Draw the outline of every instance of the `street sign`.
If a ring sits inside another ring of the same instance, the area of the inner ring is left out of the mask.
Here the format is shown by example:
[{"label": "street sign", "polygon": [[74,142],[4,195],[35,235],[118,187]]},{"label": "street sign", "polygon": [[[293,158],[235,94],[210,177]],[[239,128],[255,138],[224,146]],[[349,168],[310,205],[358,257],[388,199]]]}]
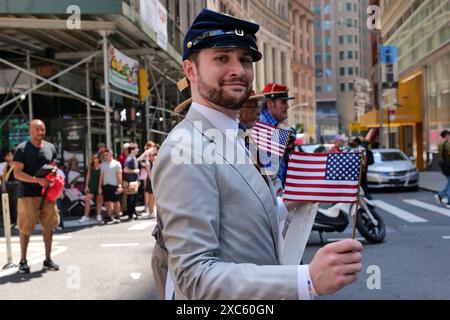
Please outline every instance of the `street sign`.
[{"label": "street sign", "polygon": [[382,62],[382,64],[394,64],[398,63],[398,47],[394,45],[385,45],[387,46],[382,46],[381,52],[382,58],[381,56]]},{"label": "street sign", "polygon": [[397,46],[388,45],[382,47],[381,51],[382,73],[382,79],[383,89],[387,89],[398,88],[399,75],[398,74],[398,50]]},{"label": "street sign", "polygon": [[368,130],[368,128],[364,126],[363,126],[359,123],[353,122],[348,125],[348,129],[351,131],[363,131]]}]

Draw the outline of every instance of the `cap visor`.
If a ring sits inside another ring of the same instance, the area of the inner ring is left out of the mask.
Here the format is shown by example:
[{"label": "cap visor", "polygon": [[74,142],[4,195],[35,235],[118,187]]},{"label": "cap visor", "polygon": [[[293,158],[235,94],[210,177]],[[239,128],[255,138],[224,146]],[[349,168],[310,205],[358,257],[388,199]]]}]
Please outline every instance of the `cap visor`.
[{"label": "cap visor", "polygon": [[193,50],[198,50],[204,48],[239,48],[246,49],[252,52],[253,62],[259,61],[262,57],[262,53],[257,50],[255,46],[254,46],[245,38],[238,36],[234,36],[230,37],[228,36],[221,39],[215,38],[209,41],[203,41],[206,42],[201,44]]}]

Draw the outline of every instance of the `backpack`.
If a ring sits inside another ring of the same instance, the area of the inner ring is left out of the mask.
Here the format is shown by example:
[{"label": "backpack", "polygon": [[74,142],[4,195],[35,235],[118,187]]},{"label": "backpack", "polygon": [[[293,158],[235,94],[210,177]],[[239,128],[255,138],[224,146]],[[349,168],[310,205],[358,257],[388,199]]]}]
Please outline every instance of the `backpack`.
[{"label": "backpack", "polygon": [[447,142],[446,141],[443,145],[442,150],[442,154],[443,160],[440,160],[439,163],[440,168],[441,166],[442,173],[446,176],[450,176],[450,161],[448,153],[446,150],[446,146]]}]

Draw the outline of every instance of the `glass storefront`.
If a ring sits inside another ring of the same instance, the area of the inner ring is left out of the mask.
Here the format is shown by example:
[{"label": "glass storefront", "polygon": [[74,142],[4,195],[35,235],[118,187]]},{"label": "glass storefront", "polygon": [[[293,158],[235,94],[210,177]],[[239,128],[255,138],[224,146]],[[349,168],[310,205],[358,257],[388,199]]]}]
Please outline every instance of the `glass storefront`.
[{"label": "glass storefront", "polygon": [[428,107],[429,131],[428,140],[429,138],[429,152],[433,153],[437,153],[437,147],[440,140],[440,132],[444,129],[450,129],[450,81],[449,77],[450,67],[450,53],[448,53],[431,64],[427,65],[426,70],[426,88],[427,92],[426,94]]}]

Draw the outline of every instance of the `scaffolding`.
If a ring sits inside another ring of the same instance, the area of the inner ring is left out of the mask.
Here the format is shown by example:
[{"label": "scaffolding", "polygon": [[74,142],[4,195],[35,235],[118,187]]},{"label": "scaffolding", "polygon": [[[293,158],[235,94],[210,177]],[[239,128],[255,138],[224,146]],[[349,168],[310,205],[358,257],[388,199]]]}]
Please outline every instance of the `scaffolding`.
[{"label": "scaffolding", "polygon": [[[86,115],[78,118],[85,121],[86,133],[86,159],[93,151],[93,133],[102,133],[107,147],[117,152],[118,146],[126,140],[123,125],[111,118],[122,109],[133,105],[137,111],[142,143],[150,139],[160,142],[177,121],[171,114],[180,99],[176,86],[177,80],[182,77],[181,56],[170,43],[166,51],[159,47],[154,37],[136,16],[136,12],[124,2],[120,2],[122,12],[83,15],[81,29],[67,29],[65,12],[48,14],[24,12],[4,12],[0,8],[0,72],[15,70],[17,74],[0,88],[0,120],[5,120],[0,125],[0,129],[13,114],[29,120],[33,119],[45,107],[36,102],[36,97],[41,96],[75,101],[79,114]],[[150,82],[150,95],[143,103],[137,97],[111,85],[108,78],[109,68],[108,49],[110,44],[131,58],[139,61],[139,65],[148,70]],[[66,84],[60,80],[70,74],[75,79],[83,79],[84,83]],[[17,86],[18,79],[27,77],[27,85]],[[92,88],[98,88],[97,96],[93,95]],[[48,74],[43,75],[42,68],[47,68]],[[59,112],[59,117],[64,113],[64,105]],[[132,127],[136,131],[136,122]]]}]

